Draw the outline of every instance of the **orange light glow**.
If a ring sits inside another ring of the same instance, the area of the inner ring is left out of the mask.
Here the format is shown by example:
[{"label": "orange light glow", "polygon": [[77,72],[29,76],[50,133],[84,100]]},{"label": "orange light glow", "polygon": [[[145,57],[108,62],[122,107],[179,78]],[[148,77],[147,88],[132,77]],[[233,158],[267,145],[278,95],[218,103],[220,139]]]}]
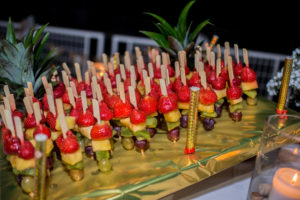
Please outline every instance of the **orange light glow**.
[{"label": "orange light glow", "polygon": [[98,78],[102,77],[105,71],[105,67],[103,63],[98,62],[94,62],[94,65],[96,69],[97,74],[97,78]]},{"label": "orange light glow", "polygon": [[296,147],[293,152],[294,155],[298,155],[298,148]]},{"label": "orange light glow", "polygon": [[295,184],[297,181],[298,177],[298,173],[295,173],[292,179],[291,184]]}]

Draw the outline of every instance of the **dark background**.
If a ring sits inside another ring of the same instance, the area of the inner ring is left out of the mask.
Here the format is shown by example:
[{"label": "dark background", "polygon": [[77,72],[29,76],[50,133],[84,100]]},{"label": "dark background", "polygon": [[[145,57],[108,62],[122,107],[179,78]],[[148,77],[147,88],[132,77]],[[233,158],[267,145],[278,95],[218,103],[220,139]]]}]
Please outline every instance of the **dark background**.
[{"label": "dark background", "polygon": [[[264,1],[254,1],[222,2],[198,0],[190,10],[189,19],[194,21],[194,26],[203,20],[210,18],[214,25],[205,27],[202,32],[210,38],[214,34],[219,35],[221,45],[227,40],[232,44],[237,42],[240,47],[244,47],[252,50],[256,50],[286,54],[290,54],[296,48],[300,46],[300,8],[294,3],[287,1],[282,1],[279,3],[272,2],[263,4]],[[51,26],[56,26],[99,31],[105,32],[108,37],[112,34],[116,33],[140,36],[139,30],[147,30],[156,31],[156,27],[152,24],[152,18],[142,13],[149,11],[162,16],[173,25],[176,24],[178,15],[188,1],[155,0],[139,1],[99,1],[95,2],[82,0],[78,1],[65,2],[61,0],[52,0],[48,1],[40,1],[36,2],[26,1],[20,3],[12,1],[5,1],[5,6],[1,6],[0,19],[6,21],[10,15],[14,21],[19,21],[29,15],[33,15],[37,23],[42,24],[49,22]]]}]

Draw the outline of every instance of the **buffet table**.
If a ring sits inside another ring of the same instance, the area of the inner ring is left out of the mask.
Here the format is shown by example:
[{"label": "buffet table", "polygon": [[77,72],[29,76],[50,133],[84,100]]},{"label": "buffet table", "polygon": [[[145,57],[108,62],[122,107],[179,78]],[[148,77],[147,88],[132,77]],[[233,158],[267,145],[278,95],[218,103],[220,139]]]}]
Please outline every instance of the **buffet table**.
[{"label": "buffet table", "polygon": [[[51,176],[48,180],[47,199],[67,199],[71,200],[84,199],[156,199],[160,198],[196,183],[237,164],[256,155],[266,116],[274,114],[275,110],[276,104],[263,98],[259,98],[258,106],[248,106],[244,101],[243,117],[241,122],[235,122],[228,116],[228,112],[224,109],[221,118],[216,119],[215,128],[211,131],[205,131],[201,124],[198,125],[196,142],[196,151],[194,155],[184,155],[184,150],[186,139],[186,133],[185,129],[181,129],[181,138],[177,143],[173,143],[168,140],[165,132],[160,131],[151,139],[150,148],[146,151],[144,156],[134,151],[125,151],[118,140],[114,147],[112,162],[113,170],[109,173],[100,173],[95,160],[84,158],[84,179],[79,182],[73,182],[63,168],[60,162],[56,160],[54,168],[51,172]],[[1,174],[0,172],[1,195],[1,199],[30,199],[29,196],[25,195],[17,184],[9,163],[1,150],[0,166]],[[296,111],[288,110],[288,114],[293,114],[300,115]]]}]

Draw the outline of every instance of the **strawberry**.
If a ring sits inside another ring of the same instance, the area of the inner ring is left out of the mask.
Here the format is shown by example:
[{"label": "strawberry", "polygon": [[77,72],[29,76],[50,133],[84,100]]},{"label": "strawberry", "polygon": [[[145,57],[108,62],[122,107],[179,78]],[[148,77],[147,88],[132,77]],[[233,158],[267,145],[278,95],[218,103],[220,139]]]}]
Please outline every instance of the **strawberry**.
[{"label": "strawberry", "polygon": [[82,102],[80,98],[76,98],[75,101],[75,105],[76,109],[82,109]]},{"label": "strawberry", "polygon": [[159,112],[164,113],[170,112],[171,111],[177,109],[177,103],[175,99],[174,101],[174,99],[167,96],[161,96],[158,103],[158,108]]},{"label": "strawberry", "polygon": [[200,87],[200,92],[199,99],[200,103],[207,105],[209,105],[215,103],[217,101],[217,97],[214,91],[209,88],[206,89],[202,87],[201,89]]},{"label": "strawberry", "polygon": [[15,110],[12,112],[12,117],[15,117],[16,116],[21,118],[22,121],[24,119],[24,115],[21,111]]},{"label": "strawberry", "polygon": [[18,156],[21,158],[26,159],[24,160],[30,159],[34,157],[35,150],[32,144],[30,144],[32,143],[28,141],[24,141],[24,142],[20,147],[18,151]]},{"label": "strawberry", "polygon": [[175,94],[175,92],[172,91],[174,90],[168,89],[167,92],[169,97],[172,98],[176,103],[178,99],[176,92]]},{"label": "strawberry", "polygon": [[189,102],[190,100],[190,90],[188,86],[185,85],[184,84],[178,92],[178,100],[181,102]]},{"label": "strawberry", "polygon": [[244,67],[242,70],[241,77],[243,82],[251,82],[256,80],[256,73],[248,66]]},{"label": "strawberry", "polygon": [[124,104],[120,99],[114,106],[113,111],[115,118],[124,118],[129,117],[132,110],[130,103],[126,101]]},{"label": "strawberry", "polygon": [[57,142],[57,145],[62,153],[72,153],[76,151],[80,148],[79,144],[75,136],[69,131],[67,133],[67,138],[63,138],[62,135],[60,136],[59,137],[56,142]]},{"label": "strawberry", "polygon": [[130,78],[127,78],[124,82],[124,92],[126,93],[128,91],[128,87],[131,86],[131,82]]},{"label": "strawberry", "polygon": [[104,98],[105,103],[107,104],[109,108],[113,109],[115,105],[120,99],[117,95],[113,94],[114,95],[106,95]]},{"label": "strawberry", "polygon": [[108,108],[107,104],[103,103],[105,102],[100,102],[100,116],[101,120],[107,120],[105,121],[110,120],[113,118],[113,112]]},{"label": "strawberry", "polygon": [[55,86],[53,90],[53,94],[54,98],[61,98],[65,92],[65,87],[63,83],[61,82],[59,82],[59,84]]},{"label": "strawberry", "polygon": [[42,124],[39,124],[36,128],[33,134],[34,137],[36,134],[40,134],[41,133],[47,136],[49,140],[50,137],[51,139],[51,133],[49,128]]},{"label": "strawberry", "polygon": [[239,87],[232,85],[234,86],[230,86],[227,90],[227,95],[228,99],[234,100],[235,99],[239,99],[242,95],[242,89]]},{"label": "strawberry", "polygon": [[174,77],[175,76],[175,72],[173,68],[169,63],[167,66],[167,67],[169,74],[170,77]]},{"label": "strawberry", "polygon": [[49,111],[47,114],[46,119],[47,123],[50,127],[50,129],[55,131],[56,129],[55,130],[56,124],[56,120],[57,116],[56,116],[52,113]]},{"label": "strawberry", "polygon": [[80,108],[74,108],[70,111],[69,116],[71,116],[75,117],[75,122],[77,123],[79,118],[82,111],[82,109]]},{"label": "strawberry", "polygon": [[200,78],[198,72],[193,72],[192,77],[191,77],[189,81],[188,79],[188,84],[189,86],[193,86],[200,87]]},{"label": "strawberry", "polygon": [[144,112],[136,109],[133,109],[130,115],[130,120],[132,124],[138,124],[142,123],[146,121],[146,116]]},{"label": "strawberry", "polygon": [[209,75],[207,81],[207,82],[211,84],[215,79],[216,81],[216,72],[213,70],[212,70]]},{"label": "strawberry", "polygon": [[76,78],[72,77],[71,77],[70,81],[74,82],[77,89],[78,86],[78,80]]},{"label": "strawberry", "polygon": [[67,91],[63,94],[62,98],[62,102],[66,104],[70,104],[70,101],[68,96],[68,92]]},{"label": "strawberry", "polygon": [[49,110],[49,106],[47,98],[47,94],[45,93],[42,99],[43,107],[44,111],[45,111]]},{"label": "strawberry", "polygon": [[85,85],[85,89],[87,98],[92,98],[92,89],[90,85],[86,84]]},{"label": "strawberry", "polygon": [[241,84],[241,79],[237,77],[236,77],[232,80],[232,84],[235,86],[240,86]]},{"label": "strawberry", "polygon": [[188,67],[186,63],[185,68],[185,73],[187,76],[190,72],[190,69]]},{"label": "strawberry", "polygon": [[[139,104],[141,96],[141,95],[137,89],[135,89],[135,93],[136,99],[137,104]],[[125,95],[126,101],[130,102],[130,96],[128,91]]]},{"label": "strawberry", "polygon": [[108,139],[112,137],[112,130],[110,126],[107,124],[105,123],[100,125],[98,124],[97,124],[92,128],[91,133],[91,138],[94,140],[104,140]]},{"label": "strawberry", "polygon": [[112,75],[114,76],[110,76],[110,79],[112,88],[116,88],[116,76]]},{"label": "strawberry", "polygon": [[173,84],[173,90],[176,91],[180,90],[181,86],[182,88],[183,82],[182,84],[181,80],[180,76],[176,78]]},{"label": "strawberry", "polygon": [[212,83],[212,87],[217,90],[221,90],[225,88],[226,87],[226,83],[223,77],[221,76],[217,77]]},{"label": "strawberry", "polygon": [[26,129],[33,128],[36,126],[36,121],[34,115],[30,115],[28,114],[24,122],[24,126]]},{"label": "strawberry", "polygon": [[150,96],[154,99],[156,100],[154,101],[158,101],[159,97],[159,95],[157,91],[158,90],[154,90],[152,88],[149,94],[149,96]]},{"label": "strawberry", "polygon": [[19,138],[17,137],[10,137],[5,143],[4,148],[4,152],[7,154],[18,154],[19,149],[20,147],[20,143],[21,143]]},{"label": "strawberry", "polygon": [[160,68],[156,68],[158,69],[154,70],[154,78],[158,79],[162,78],[161,73],[161,69]]},{"label": "strawberry", "polygon": [[81,91],[85,90],[85,83],[84,82],[80,82],[76,88],[79,95],[81,92]]},{"label": "strawberry", "polygon": [[229,75],[227,70],[224,66],[221,70],[220,76],[221,75],[225,81],[228,81],[229,79]]},{"label": "strawberry", "polygon": [[243,65],[240,61],[233,69],[234,69],[234,75],[236,76],[240,76],[242,73]]},{"label": "strawberry", "polygon": [[141,100],[139,104],[139,108],[143,111],[144,111],[146,115],[156,112],[157,108],[157,103],[156,99],[150,96],[144,96]]},{"label": "strawberry", "polygon": [[87,109],[85,113],[81,112],[83,113],[81,113],[77,122],[79,126],[81,126],[85,127],[94,125],[96,121],[92,113],[88,110]]},{"label": "strawberry", "polygon": [[3,126],[2,126],[1,130],[2,134],[1,139],[2,137],[2,143],[4,144],[12,137],[11,133],[9,129]]}]

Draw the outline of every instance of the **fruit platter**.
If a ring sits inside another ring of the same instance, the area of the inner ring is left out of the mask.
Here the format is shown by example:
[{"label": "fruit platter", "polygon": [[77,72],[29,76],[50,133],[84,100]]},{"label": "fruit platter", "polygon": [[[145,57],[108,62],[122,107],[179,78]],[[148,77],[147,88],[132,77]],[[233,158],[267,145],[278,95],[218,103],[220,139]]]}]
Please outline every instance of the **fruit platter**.
[{"label": "fruit platter", "polygon": [[[243,62],[240,61],[237,44],[234,59],[232,59],[228,42],[222,55],[218,44],[216,54],[208,45],[204,54],[201,47],[196,48],[194,66],[187,66],[187,58],[184,50],[178,53],[178,60],[171,64],[169,54],[151,48],[148,53],[147,64],[141,51],[137,46],[134,56],[125,51],[122,64],[118,52],[110,60],[105,53],[102,60],[106,72],[100,76],[91,61],[87,62],[87,71],[82,72],[82,68],[78,63],[74,63],[74,73],[66,63],[62,63],[63,71],[50,79],[42,77],[43,88],[45,92],[42,98],[35,98],[32,83],[28,81],[23,102],[26,110],[22,111],[16,106],[14,95],[8,86],[4,86],[4,104],[0,106],[2,122],[1,127],[1,160],[0,164],[1,196],[5,199],[30,199],[33,191],[33,181],[35,162],[35,135],[41,133],[47,136],[46,147],[47,164],[46,191],[47,199],[116,199],[120,198],[137,199],[157,199],[200,181],[227,168],[235,165],[255,155],[257,150],[263,127],[265,116],[274,113],[276,104],[258,96],[256,74],[249,63],[247,50],[243,48]],[[198,109],[199,119],[196,133],[195,154],[184,155],[184,151],[188,121],[188,111],[190,104],[190,90],[192,86],[200,88]],[[297,113],[289,109],[288,113]]]}]

